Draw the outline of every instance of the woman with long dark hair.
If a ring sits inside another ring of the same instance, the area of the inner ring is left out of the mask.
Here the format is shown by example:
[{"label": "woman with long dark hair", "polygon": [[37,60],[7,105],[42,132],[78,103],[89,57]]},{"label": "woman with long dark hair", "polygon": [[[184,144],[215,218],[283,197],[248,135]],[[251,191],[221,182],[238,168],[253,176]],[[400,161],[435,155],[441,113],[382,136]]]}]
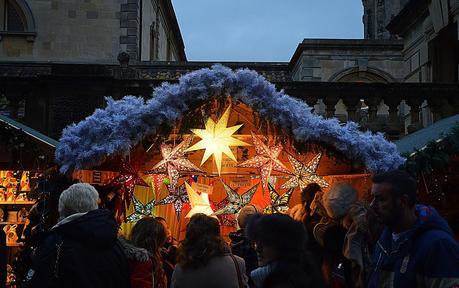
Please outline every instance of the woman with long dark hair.
[{"label": "woman with long dark hair", "polygon": [[191,219],[187,226],[185,239],[182,241],[178,251],[178,261],[172,277],[171,288],[189,288],[194,287],[205,288],[207,287],[212,288],[216,287],[225,288],[247,287],[247,278],[245,274],[245,264],[243,259],[237,256],[232,255],[228,246],[221,237],[219,224],[217,219],[201,214],[195,214]]},{"label": "woman with long dark hair", "polygon": [[252,271],[251,275],[251,279],[256,287],[268,288],[273,287],[293,288],[322,287],[322,282],[320,277],[318,265],[314,263],[306,251],[305,246],[307,235],[304,227],[302,223],[295,221],[288,216],[283,214],[262,215],[258,214],[251,217],[247,227],[247,232],[249,239],[253,241],[255,249],[257,253],[259,268]]},{"label": "woman with long dark hair", "polygon": [[126,241],[127,240],[122,241],[126,255],[128,259],[131,275],[131,288],[167,288],[167,281],[165,273],[163,269],[161,254],[160,253],[160,249],[166,240],[166,232],[162,224],[158,221],[151,217],[144,217],[137,222],[131,231],[130,242]]}]

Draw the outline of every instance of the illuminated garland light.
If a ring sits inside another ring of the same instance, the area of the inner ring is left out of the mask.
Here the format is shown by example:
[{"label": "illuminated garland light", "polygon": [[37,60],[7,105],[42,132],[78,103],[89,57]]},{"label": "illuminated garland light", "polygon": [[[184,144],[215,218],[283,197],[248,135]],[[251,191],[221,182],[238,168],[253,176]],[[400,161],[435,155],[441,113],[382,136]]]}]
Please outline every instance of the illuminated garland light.
[{"label": "illuminated garland light", "polygon": [[230,127],[226,127],[229,119],[231,106],[229,106],[216,124],[211,118],[208,119],[204,129],[192,129],[191,131],[202,139],[191,147],[185,150],[186,152],[205,149],[205,152],[201,162],[202,166],[212,154],[213,155],[217,168],[218,174],[221,175],[221,170],[222,154],[224,154],[237,163],[237,161],[229,146],[249,146],[251,145],[233,137],[232,136],[237,130],[243,126],[242,124]]}]

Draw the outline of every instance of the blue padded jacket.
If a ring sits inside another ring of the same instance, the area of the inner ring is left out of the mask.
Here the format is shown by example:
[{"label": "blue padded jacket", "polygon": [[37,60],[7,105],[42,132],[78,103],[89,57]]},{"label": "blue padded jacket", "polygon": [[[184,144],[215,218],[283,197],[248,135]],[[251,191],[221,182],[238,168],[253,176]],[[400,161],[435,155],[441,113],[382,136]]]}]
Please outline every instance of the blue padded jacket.
[{"label": "blue padded jacket", "polygon": [[454,288],[459,287],[459,246],[453,237],[449,226],[445,220],[441,217],[433,207],[421,205],[416,205],[416,211],[418,216],[418,220],[414,227],[404,234],[394,243],[392,239],[392,232],[387,228],[385,229],[376,245],[373,262],[374,266],[369,281],[368,288],[392,287],[396,288],[401,287],[423,287]]}]

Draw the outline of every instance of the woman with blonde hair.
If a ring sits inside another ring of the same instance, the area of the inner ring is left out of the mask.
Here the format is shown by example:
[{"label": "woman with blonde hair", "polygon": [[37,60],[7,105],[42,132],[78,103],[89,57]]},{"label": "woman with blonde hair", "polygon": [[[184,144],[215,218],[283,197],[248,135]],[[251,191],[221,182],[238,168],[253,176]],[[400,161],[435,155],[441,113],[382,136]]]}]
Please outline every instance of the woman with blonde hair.
[{"label": "woman with blonde hair", "polygon": [[122,243],[124,247],[125,253],[128,259],[131,276],[131,288],[164,288],[168,287],[165,273],[163,267],[160,249],[164,244],[166,240],[166,232],[162,224],[158,221],[151,217],[144,217],[138,221],[132,229],[129,242],[125,240]]}]

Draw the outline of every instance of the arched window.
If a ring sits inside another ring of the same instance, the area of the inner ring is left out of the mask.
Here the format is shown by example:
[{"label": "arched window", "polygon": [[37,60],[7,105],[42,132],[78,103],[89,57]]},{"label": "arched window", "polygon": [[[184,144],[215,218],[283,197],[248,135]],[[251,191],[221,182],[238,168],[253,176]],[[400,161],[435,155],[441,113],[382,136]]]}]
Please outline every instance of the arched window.
[{"label": "arched window", "polygon": [[0,0],[0,32],[7,32],[11,33],[20,32],[35,32],[35,27],[34,22],[31,11],[25,0]]}]

